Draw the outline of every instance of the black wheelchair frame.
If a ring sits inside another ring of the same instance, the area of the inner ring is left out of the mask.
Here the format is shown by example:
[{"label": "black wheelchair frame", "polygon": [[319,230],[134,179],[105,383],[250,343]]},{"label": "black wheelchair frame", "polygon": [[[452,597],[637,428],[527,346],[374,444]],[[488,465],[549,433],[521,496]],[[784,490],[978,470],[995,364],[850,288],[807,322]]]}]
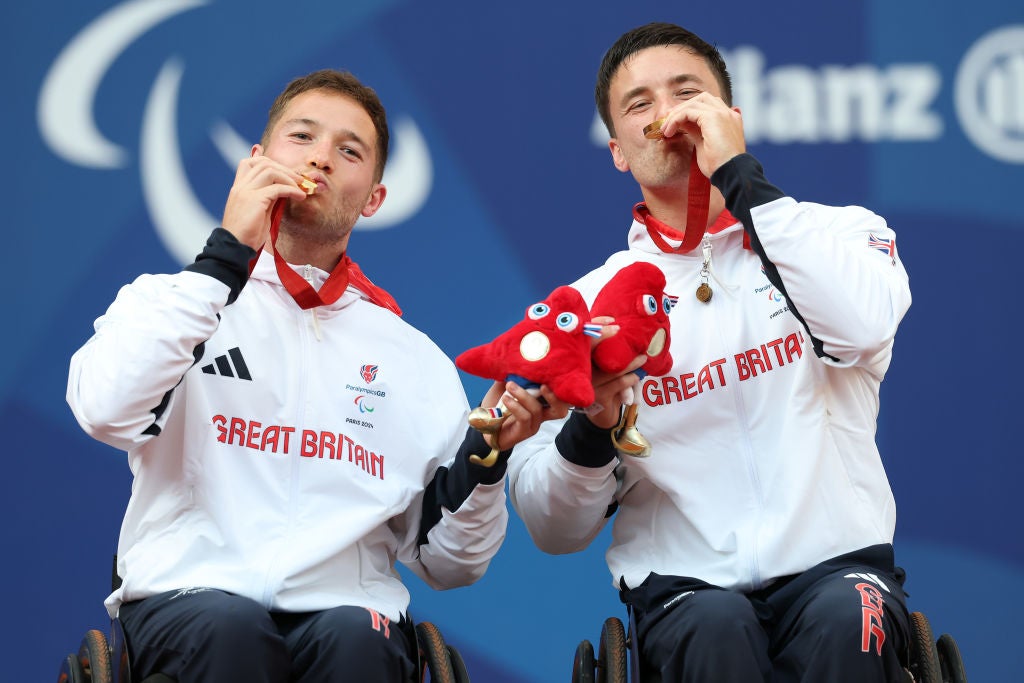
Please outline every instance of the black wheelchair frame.
[{"label": "black wheelchair frame", "polygon": [[[634,626],[631,619],[629,634],[618,617],[608,617],[602,626],[596,657],[593,644],[585,639],[580,642],[575,653],[572,671],[572,683],[660,683],[660,674],[642,666],[637,643],[633,636]],[[948,633],[935,638],[928,620],[922,612],[910,612],[910,621],[912,631],[908,650],[904,655],[904,680],[898,683],[968,683],[962,659],[955,639]]]}]

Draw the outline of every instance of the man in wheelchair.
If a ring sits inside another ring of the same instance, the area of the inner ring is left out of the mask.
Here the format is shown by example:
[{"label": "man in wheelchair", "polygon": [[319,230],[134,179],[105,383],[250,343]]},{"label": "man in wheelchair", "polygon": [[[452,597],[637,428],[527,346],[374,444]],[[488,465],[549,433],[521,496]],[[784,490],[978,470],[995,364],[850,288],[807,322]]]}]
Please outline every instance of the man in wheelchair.
[{"label": "man in wheelchair", "polygon": [[[506,535],[505,483],[506,460],[513,445],[536,431],[542,418],[563,416],[515,385],[494,385],[482,404],[493,407],[507,389],[510,418],[494,436],[467,428],[468,403],[454,364],[427,337],[404,322],[393,298],[370,281],[350,258],[349,238],[357,218],[375,214],[387,192],[381,183],[389,137],[385,111],[375,92],[344,71],[322,70],[296,79],[275,99],[260,143],[239,163],[222,221],[195,262],[178,274],[141,276],[123,289],[95,326],[95,334],[72,358],[66,397],[80,425],[93,437],[127,453],[134,484],[119,538],[116,571],[121,583],[105,601],[109,613],[124,629],[136,681],[161,672],[177,681],[324,682],[340,680],[411,681],[417,673],[406,622],[410,594],[393,567],[398,560],[435,589],[468,585],[482,576]],[[468,457],[489,455],[493,438],[505,449],[491,467],[476,464]]]},{"label": "man in wheelchair", "polygon": [[[895,247],[895,235],[882,218],[865,209],[798,202],[768,182],[758,161],[746,152],[741,111],[732,104],[730,76],[717,48],[675,24],[649,24],[625,33],[607,52],[597,74],[596,103],[608,132],[613,164],[638,182],[644,200],[633,208],[627,248],[575,283],[589,304],[617,271],[638,260],[658,265],[666,276],[665,292],[679,297],[670,314],[672,369],[662,377],[594,373],[596,406],[542,426],[537,436],[519,445],[510,463],[510,497],[539,549],[564,554],[585,548],[614,514],[612,542],[605,557],[615,586],[635,617],[640,654],[665,681],[860,683],[904,680],[898,654],[905,651],[909,632],[903,573],[894,559],[895,504],[875,441],[880,383],[889,365],[896,330],[911,301],[908,279]],[[650,455],[623,446],[626,421],[619,420],[632,388]]]}]

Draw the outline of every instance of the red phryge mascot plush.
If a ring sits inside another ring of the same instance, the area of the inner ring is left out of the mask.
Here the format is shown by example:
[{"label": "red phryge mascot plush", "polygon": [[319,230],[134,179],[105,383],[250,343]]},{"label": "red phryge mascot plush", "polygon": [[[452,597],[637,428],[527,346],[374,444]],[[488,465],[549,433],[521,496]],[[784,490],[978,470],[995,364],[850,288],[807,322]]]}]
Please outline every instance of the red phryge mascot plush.
[{"label": "red phryge mascot plush", "polygon": [[[597,295],[591,308],[591,317],[612,316],[620,329],[616,334],[602,341],[593,349],[593,361],[600,369],[613,374],[621,373],[638,355],[645,354],[648,358],[645,364],[635,371],[642,377],[648,374],[659,375],[667,373],[672,366],[669,314],[676,300],[665,293],[666,279],[662,271],[654,264],[638,262],[620,269],[605,285]],[[638,408],[630,394],[626,401],[628,405],[618,426],[613,434],[613,440],[620,451],[627,454],[642,457],[650,454],[650,444],[635,427]]]},{"label": "red phryge mascot plush", "polygon": [[[468,349],[455,359],[456,366],[470,374],[499,381],[514,381],[527,389],[547,385],[559,399],[574,406],[585,407],[593,404],[594,394],[591,378],[591,345],[588,336],[600,336],[600,326],[590,324],[590,313],[579,291],[567,286],[559,286],[545,299],[529,307],[523,320],[487,344]],[[501,402],[493,409],[478,407],[470,413],[469,424],[482,432],[496,435],[507,415]],[[498,449],[495,435],[492,452],[484,460],[471,455],[472,460],[489,466],[497,460]]]}]

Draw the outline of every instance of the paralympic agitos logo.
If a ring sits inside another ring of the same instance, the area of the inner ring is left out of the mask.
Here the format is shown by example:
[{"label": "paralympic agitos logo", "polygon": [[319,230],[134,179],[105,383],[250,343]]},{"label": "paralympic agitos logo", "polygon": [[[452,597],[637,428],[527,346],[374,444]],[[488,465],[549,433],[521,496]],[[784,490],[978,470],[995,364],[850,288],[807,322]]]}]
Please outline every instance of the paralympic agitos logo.
[{"label": "paralympic agitos logo", "polygon": [[[106,11],[80,30],[59,53],[42,83],[36,115],[43,140],[54,153],[69,163],[100,171],[126,168],[134,162],[128,149],[102,135],[94,118],[94,107],[100,83],[127,49],[142,38],[147,31],[181,13],[201,8],[212,0],[128,0]],[[191,262],[218,221],[199,201],[187,177],[178,138],[177,113],[185,64],[181,57],[169,56],[153,79],[142,116],[138,163],[146,207],[158,236],[172,256],[182,264]],[[433,165],[427,143],[412,118],[398,114],[392,124],[392,151],[383,181],[391,191],[380,211],[370,219],[360,218],[355,229],[381,229],[399,224],[416,214],[425,203],[433,183]],[[251,141],[244,140],[227,122],[213,113],[208,129],[210,139],[227,166],[233,170],[239,160],[249,155]]]}]

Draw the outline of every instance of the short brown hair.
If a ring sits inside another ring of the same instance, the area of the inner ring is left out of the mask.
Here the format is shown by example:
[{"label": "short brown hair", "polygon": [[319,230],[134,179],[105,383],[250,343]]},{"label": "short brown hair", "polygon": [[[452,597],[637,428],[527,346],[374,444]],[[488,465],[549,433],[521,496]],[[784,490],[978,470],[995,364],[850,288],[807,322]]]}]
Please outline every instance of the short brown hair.
[{"label": "short brown hair", "polygon": [[381,180],[387,159],[389,146],[389,130],[384,107],[374,89],[362,84],[352,73],[330,69],[322,69],[292,80],[274,101],[269,111],[267,123],[260,142],[265,148],[272,130],[279,120],[288,104],[298,95],[313,90],[327,90],[349,97],[363,107],[371,119],[376,130],[377,163],[375,170],[375,178],[377,182]]},{"label": "short brown hair", "polygon": [[639,51],[652,47],[677,45],[704,59],[717,80],[722,92],[722,99],[728,106],[732,106],[732,96],[731,79],[722,56],[716,48],[695,34],[677,25],[668,23],[650,23],[634,29],[622,35],[605,54],[599,68],[595,90],[595,100],[601,118],[607,129],[610,136],[616,136],[610,114],[609,94],[611,81],[623,62]]}]

